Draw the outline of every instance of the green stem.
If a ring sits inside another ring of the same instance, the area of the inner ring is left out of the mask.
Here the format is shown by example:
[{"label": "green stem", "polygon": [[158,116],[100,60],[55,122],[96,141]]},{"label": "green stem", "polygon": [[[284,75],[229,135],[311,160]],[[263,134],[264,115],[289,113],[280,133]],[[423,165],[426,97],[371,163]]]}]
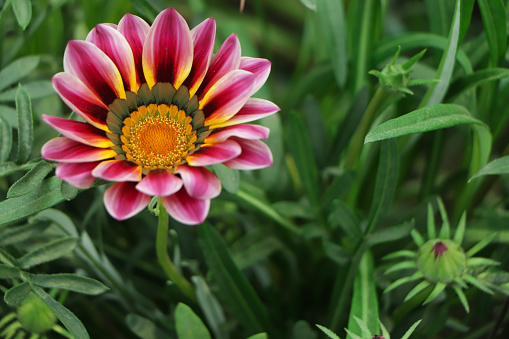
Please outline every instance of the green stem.
[{"label": "green stem", "polygon": [[159,197],[157,206],[158,210],[158,227],[156,239],[156,252],[159,263],[168,278],[179,287],[183,294],[196,303],[197,299],[194,289],[187,279],[184,278],[177,270],[170,258],[167,251],[169,223],[169,217],[167,212],[163,206],[160,198]]},{"label": "green stem", "polygon": [[389,97],[388,92],[381,86],[379,86],[372,98],[365,112],[359,125],[352,138],[345,162],[345,168],[348,169],[355,168],[358,160],[360,156],[366,135],[376,116],[379,111]]}]

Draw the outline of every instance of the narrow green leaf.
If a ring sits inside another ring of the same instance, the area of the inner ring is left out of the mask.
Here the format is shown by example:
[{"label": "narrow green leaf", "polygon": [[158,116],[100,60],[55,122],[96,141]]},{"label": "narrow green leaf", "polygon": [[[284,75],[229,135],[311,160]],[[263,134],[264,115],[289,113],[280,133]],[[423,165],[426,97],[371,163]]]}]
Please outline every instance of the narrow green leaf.
[{"label": "narrow green leaf", "polygon": [[339,245],[329,241],[324,241],[322,244],[325,254],[327,257],[335,262],[340,265],[342,265],[346,263],[351,259],[351,255],[347,252]]},{"label": "narrow green leaf", "polygon": [[442,220],[442,225],[441,229],[439,233],[439,238],[444,239],[449,239],[450,237],[450,225],[447,213],[445,209],[445,207],[442,200],[438,197],[437,201],[440,213]]},{"label": "narrow green leaf", "polygon": [[471,177],[469,181],[470,181],[475,178],[482,176],[489,175],[496,175],[509,174],[509,156],[506,156],[499,158],[492,161],[479,170],[475,175]]},{"label": "narrow green leaf", "polygon": [[0,163],[6,162],[9,158],[12,148],[12,130],[10,124],[6,121],[1,118],[0,119]]},{"label": "narrow green leaf", "polygon": [[37,165],[28,172],[20,179],[13,184],[9,189],[7,193],[7,198],[11,198],[21,196],[26,194],[40,185],[40,184],[48,174],[52,171],[53,167],[45,160],[41,160]]},{"label": "narrow green leaf", "polygon": [[97,295],[107,291],[109,288],[97,280],[87,277],[74,274],[63,273],[61,274],[52,274],[48,275],[40,274],[34,274],[29,277],[30,282],[36,285],[47,288],[55,288],[68,290],[89,295]]},{"label": "narrow green leaf", "polygon": [[12,162],[3,162],[5,163],[0,163],[0,177],[6,176],[14,173],[18,171],[19,170],[19,166],[16,163]]},{"label": "narrow green leaf", "polygon": [[40,57],[36,56],[29,56],[20,58],[11,63],[3,69],[0,73],[0,92],[11,85],[14,84],[25,77],[31,74],[38,66],[40,61]]},{"label": "narrow green leaf", "polygon": [[493,66],[497,66],[502,64],[504,60],[507,47],[506,36],[506,12],[503,0],[478,0],[477,2],[481,13],[490,52],[490,59]]},{"label": "narrow green leaf", "polygon": [[487,68],[474,72],[476,73],[466,74],[464,75],[451,84],[447,94],[448,101],[450,101],[468,89],[477,86],[493,81],[494,81],[509,77],[509,69],[505,68]]},{"label": "narrow green leaf", "polygon": [[199,244],[202,249],[205,260],[209,269],[218,285],[220,294],[223,296],[224,300],[240,323],[249,331],[254,333],[265,331],[270,328],[268,316],[266,310],[250,284],[235,265],[230,253],[219,233],[206,222],[198,227]]},{"label": "narrow green leaf", "polygon": [[382,336],[386,339],[390,339],[390,335],[386,328],[380,320],[379,322],[382,334]]},{"label": "narrow green leaf", "polygon": [[17,114],[15,109],[9,106],[5,105],[0,105],[0,119],[1,119],[9,124],[13,129],[17,129],[18,127],[18,123]]},{"label": "narrow green leaf", "polygon": [[466,255],[467,257],[471,257],[477,253],[490,243],[497,234],[498,233],[493,233],[491,234],[479,242],[475,245],[469,250],[467,251]]},{"label": "narrow green leaf", "polygon": [[194,285],[198,302],[208,324],[216,338],[225,338],[226,336],[225,326],[226,318],[221,305],[210,289],[205,280],[200,276],[193,276],[191,279]]},{"label": "narrow green leaf", "polygon": [[442,282],[437,282],[433,290],[426,300],[424,301],[423,305],[424,305],[430,302],[436,298],[444,289],[448,285]]},{"label": "narrow green leaf", "polygon": [[417,255],[416,252],[408,250],[400,250],[395,252],[394,252],[387,255],[382,258],[382,260],[389,260],[397,258],[416,258]]},{"label": "narrow green leaf", "polygon": [[462,106],[454,104],[436,104],[421,108],[394,119],[392,119],[376,127],[369,132],[365,139],[365,143],[388,139],[410,134],[421,133],[455,126],[463,124],[475,124],[484,126],[483,122],[472,117],[468,110]]},{"label": "narrow green leaf", "polygon": [[461,217],[456,230],[455,233],[453,241],[461,245],[462,241],[463,241],[466,225],[466,212],[464,212]]},{"label": "narrow green leaf", "polygon": [[317,327],[330,338],[333,339],[340,339],[340,337],[338,336],[333,332],[327,328],[323,326],[316,324]]},{"label": "narrow green leaf", "polygon": [[64,325],[67,329],[74,337],[76,339],[90,339],[88,333],[80,320],[69,310],[65,307],[59,303],[49,295],[42,289],[35,285],[31,285],[33,293],[43,301],[54,313],[57,317]]},{"label": "narrow green leaf", "polygon": [[29,216],[47,208],[51,207],[64,200],[64,198],[60,192],[61,180],[56,177],[52,177],[44,180],[39,187],[24,196],[13,198],[0,202],[0,225]]},{"label": "narrow green leaf", "polygon": [[73,237],[67,237],[58,239],[47,244],[43,245],[19,258],[18,261],[19,266],[24,268],[28,268],[36,265],[54,260],[72,251],[76,247],[77,243],[77,239]]},{"label": "narrow green leaf", "polygon": [[413,229],[410,233],[415,244],[419,247],[420,247],[424,244],[424,240],[421,234],[415,229]]},{"label": "narrow green leaf", "polygon": [[311,146],[309,135],[301,115],[294,111],[292,111],[290,115],[290,125],[289,127],[290,135],[294,136],[289,141],[288,146],[295,160],[300,177],[307,195],[316,213],[320,210],[318,186],[319,188],[319,179],[318,170]]},{"label": "narrow green leaf", "polygon": [[33,120],[31,102],[30,96],[20,83],[16,94],[16,108],[18,116],[18,148],[17,163],[25,163],[29,158],[32,150],[33,138]]},{"label": "narrow green leaf", "polygon": [[360,262],[358,271],[354,281],[352,300],[348,325],[348,329],[355,333],[359,333],[364,329],[360,327],[356,318],[360,319],[366,326],[370,333],[379,333],[378,312],[378,301],[376,290],[376,280],[374,274],[374,261],[371,253],[368,249],[364,254]]},{"label": "narrow green leaf", "polygon": [[212,170],[217,176],[220,180],[223,189],[228,192],[234,194],[238,191],[240,182],[240,176],[239,171],[235,169],[231,169],[222,164],[211,165]]},{"label": "narrow green leaf", "polygon": [[18,268],[9,266],[2,264],[0,264],[0,279],[17,279],[21,278],[21,272]]},{"label": "narrow green leaf", "polygon": [[131,0],[132,4],[135,9],[140,12],[143,17],[147,18],[150,22],[154,22],[153,21],[159,12],[149,1],[145,0]]},{"label": "narrow green leaf", "polygon": [[418,272],[416,272],[411,276],[407,276],[399,279],[390,284],[383,292],[384,294],[389,292],[394,289],[406,283],[421,279],[423,277],[422,273]]},{"label": "narrow green leaf", "polygon": [[407,295],[404,300],[407,301],[417,294],[425,289],[429,286],[430,286],[430,283],[426,281],[423,281],[420,283],[411,290]]},{"label": "narrow green leaf", "polygon": [[492,136],[489,128],[485,125],[480,125],[474,124],[471,125],[473,132],[473,144],[472,155],[469,168],[469,176],[472,176],[480,170],[484,166],[488,163],[489,158],[491,151],[492,140]]},{"label": "narrow green leaf", "polygon": [[500,265],[500,262],[497,261],[492,259],[479,257],[474,257],[472,258],[468,258],[467,261],[467,267],[486,266],[496,266]]},{"label": "narrow green leaf", "polygon": [[434,218],[434,212],[431,203],[428,204],[427,217],[427,227],[428,239],[435,239],[436,237],[436,230]]},{"label": "narrow green leaf", "polygon": [[323,208],[329,210],[332,202],[336,199],[342,199],[352,186],[354,181],[354,175],[353,171],[347,171],[335,177],[331,184],[327,188],[323,195],[322,200]]},{"label": "narrow green leaf", "polygon": [[190,307],[180,302],[175,309],[175,315],[176,331],[179,339],[191,339],[193,338],[208,339],[212,338],[208,330],[201,320],[193,311]]},{"label": "narrow green leaf", "polygon": [[50,224],[47,222],[42,222],[35,224],[29,224],[21,226],[13,226],[6,228],[1,229],[0,234],[0,246],[5,246],[21,242],[32,238],[36,235],[41,233],[48,228]]},{"label": "narrow green leaf", "polygon": [[303,320],[296,321],[292,328],[292,334],[291,338],[294,339],[315,339],[319,338],[316,332],[311,326],[309,323]]},{"label": "narrow green leaf", "polygon": [[345,20],[342,1],[334,0],[316,0],[316,8],[317,14],[322,30],[323,36],[322,38],[327,45],[336,81],[341,89],[345,84],[348,73],[347,63],[348,61],[346,37],[346,33]]},{"label": "narrow green leaf", "polygon": [[251,232],[236,242],[231,248],[234,261],[239,269],[242,270],[252,266],[261,261],[267,258],[275,252],[283,248],[283,244],[274,237],[263,234]]},{"label": "narrow green leaf", "polygon": [[389,274],[393,272],[395,272],[406,269],[415,269],[417,268],[415,259],[411,261],[405,261],[399,262],[395,264],[389,268],[385,271],[385,274]]},{"label": "narrow green leaf", "polygon": [[4,296],[4,299],[7,304],[12,307],[16,307],[20,305],[26,297],[27,297],[31,290],[31,287],[29,282],[26,281],[22,283],[14,286],[7,291]]},{"label": "narrow green leaf", "polygon": [[[55,90],[53,89],[51,81],[45,80],[40,80],[36,81],[28,82],[23,84],[24,89],[26,90],[32,100],[41,98],[46,97],[50,95],[56,94]],[[15,88],[0,93],[0,102],[11,102],[15,101],[16,92]]]},{"label": "narrow green leaf", "polygon": [[392,226],[381,230],[371,234],[368,239],[368,244],[372,246],[372,245],[384,243],[393,241],[401,239],[409,235],[414,226],[414,221],[412,220],[403,223],[399,225]]},{"label": "narrow green leaf", "polygon": [[460,28],[458,45],[462,45],[461,44],[470,24],[471,19],[473,10],[474,4],[476,0],[462,0],[461,3],[461,9]]},{"label": "narrow green leaf", "polygon": [[152,321],[136,314],[127,314],[126,321],[127,325],[130,329],[133,332],[141,339],[167,339],[169,335],[161,329],[156,326]]},{"label": "narrow green leaf", "polygon": [[463,279],[467,282],[476,287],[482,291],[488,294],[494,294],[494,292],[487,286],[484,283],[473,276],[467,274],[463,276]]},{"label": "narrow green leaf", "polygon": [[437,83],[432,83],[421,102],[421,106],[424,106],[441,103],[446,93],[454,68],[459,39],[461,15],[461,0],[457,0],[456,3],[453,19],[450,30],[447,45],[439,65],[435,78],[441,80]]},{"label": "narrow green leaf", "polygon": [[30,22],[32,15],[32,9],[30,0],[13,0],[12,3],[14,13],[19,25],[25,30],[28,25]]},{"label": "narrow green leaf", "polygon": [[464,293],[461,288],[455,285],[452,285],[453,290],[454,290],[458,297],[462,305],[467,313],[469,313],[470,310],[468,302],[466,297]]},{"label": "narrow green leaf", "polygon": [[378,169],[376,177],[375,189],[368,219],[367,233],[374,231],[386,213],[392,202],[396,188],[397,181],[399,170],[399,159],[397,146],[395,140],[391,140],[382,143],[380,153]]},{"label": "narrow green leaf", "polygon": [[407,330],[401,339],[408,339],[413,332],[414,332],[416,328],[420,323],[423,320],[418,320]]}]

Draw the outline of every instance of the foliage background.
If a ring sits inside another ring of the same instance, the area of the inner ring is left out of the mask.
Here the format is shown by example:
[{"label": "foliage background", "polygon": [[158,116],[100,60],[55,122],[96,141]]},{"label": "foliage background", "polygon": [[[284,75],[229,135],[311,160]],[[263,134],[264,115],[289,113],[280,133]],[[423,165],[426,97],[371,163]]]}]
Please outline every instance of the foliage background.
[{"label": "foliage background", "polygon": [[[345,338],[344,327],[361,334],[353,315],[364,319],[373,333],[379,333],[378,317],[397,339],[418,319],[423,319],[411,338],[508,338],[509,318],[508,236],[508,183],[509,125],[507,50],[507,1],[501,0],[300,0],[247,0],[241,14],[239,1],[93,0],[0,0],[0,138],[0,232],[1,260],[5,267],[25,264],[31,274],[73,273],[94,278],[106,285],[63,277],[60,284],[36,284],[37,278],[4,269],[0,270],[3,291],[23,285],[6,296],[0,308],[3,337],[36,338],[29,328],[17,325],[12,313],[21,314],[12,298],[38,289],[48,287],[48,293],[78,317],[92,338],[207,338],[242,338],[265,332],[272,338],[312,339],[325,336],[313,324],[322,324]],[[84,39],[89,30],[101,22],[117,23],[127,11],[151,22],[160,10],[174,6],[193,27],[209,16],[217,21],[217,47],[234,31],[240,38],[243,54],[272,60],[271,78],[256,96],[269,99],[281,106],[281,112],[259,122],[272,129],[268,143],[274,155],[273,167],[248,173],[213,168],[223,181],[223,193],[214,200],[206,224],[191,228],[170,220],[170,253],[178,269],[193,283],[199,302],[187,299],[166,277],[158,265],[154,247],[157,219],[149,210],[123,222],[116,222],[105,211],[102,200],[105,185],[79,192],[54,177],[53,165],[40,160],[40,147],[57,133],[41,121],[41,113],[67,117],[70,112],[51,87],[51,76],[62,70],[62,55],[69,39]],[[425,306],[420,306],[433,290],[428,288],[404,302],[410,286],[404,285],[384,295],[383,291],[392,281],[409,274],[406,270],[385,275],[390,263],[381,258],[394,251],[414,248],[410,234],[413,229],[426,233],[428,204],[437,211],[437,196],[443,199],[453,230],[466,210],[465,249],[497,232],[491,243],[481,251],[483,256],[501,262],[494,272],[479,267],[494,294],[490,295],[470,286],[465,292],[471,308],[467,315],[456,295],[447,291]],[[369,70],[382,70],[391,60],[400,45],[402,53],[395,59],[399,65],[426,48],[424,56],[414,65],[411,79],[441,79],[411,88],[412,94],[402,95],[401,74],[389,79],[394,88],[381,87]],[[404,124],[409,128],[406,137],[388,125],[372,132],[370,141],[389,140],[364,144],[364,136],[377,125],[425,107]],[[82,333],[80,321],[73,318],[64,324],[71,333]],[[47,244],[45,255],[13,260]],[[69,335],[61,325],[44,335],[50,338]],[[470,178],[491,160],[501,158],[470,182]]]}]

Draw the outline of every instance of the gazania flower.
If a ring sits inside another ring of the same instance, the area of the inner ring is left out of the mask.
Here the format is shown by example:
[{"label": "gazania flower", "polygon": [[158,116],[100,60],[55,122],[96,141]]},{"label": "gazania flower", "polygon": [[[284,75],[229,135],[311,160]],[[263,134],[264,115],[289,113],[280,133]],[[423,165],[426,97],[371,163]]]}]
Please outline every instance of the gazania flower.
[{"label": "gazania flower", "polygon": [[98,24],[88,35],[85,41],[69,41],[64,56],[64,72],[56,74],[52,79],[54,87],[65,103],[86,122],[82,122],[44,115],[43,119],[64,136],[50,140],[42,147],[42,155],[45,159],[57,161],[56,176],[79,188],[89,188],[97,177],[115,183],[105,191],[104,200],[107,211],[118,220],[129,218],[142,210],[149,204],[152,196],[161,197],[164,207],[173,218],[185,224],[200,224],[208,214],[210,200],[220,194],[221,182],[206,166],[221,163],[234,169],[259,169],[273,164],[270,149],[259,139],[267,139],[269,131],[266,127],[246,123],[277,112],[279,108],[273,102],[250,97],[265,83],[270,71],[270,61],[263,59],[242,57],[239,39],[234,33],[225,41],[214,56],[215,21],[209,18],[191,30],[180,14],[172,8],[159,13],[151,27],[138,16],[126,14],[118,24]]}]

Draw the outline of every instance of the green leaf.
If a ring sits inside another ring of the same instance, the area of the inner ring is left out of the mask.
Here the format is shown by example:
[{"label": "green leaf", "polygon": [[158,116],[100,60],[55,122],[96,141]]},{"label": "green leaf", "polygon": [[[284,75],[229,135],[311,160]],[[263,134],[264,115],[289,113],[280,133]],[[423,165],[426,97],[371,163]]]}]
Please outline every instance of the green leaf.
[{"label": "green leaf", "polygon": [[384,142],[381,146],[379,162],[372,204],[369,213],[367,231],[368,234],[375,230],[375,229],[385,215],[392,202],[396,188],[399,169],[399,159],[397,146],[395,140],[389,140],[388,142]]},{"label": "green leaf", "polygon": [[32,9],[30,0],[13,0],[12,3],[14,13],[19,25],[25,30],[28,25],[30,22],[32,15]]},{"label": "green leaf", "polygon": [[486,125],[482,124],[482,125],[473,124],[471,125],[473,132],[473,142],[472,155],[469,168],[469,176],[472,176],[473,174],[478,172],[481,168],[487,164],[491,151],[492,140],[492,136],[489,129]]},{"label": "green leaf", "polygon": [[226,336],[225,325],[226,319],[221,305],[210,289],[205,280],[200,276],[193,276],[191,279],[194,285],[198,302],[208,324],[216,338],[224,338]]},{"label": "green leaf", "polygon": [[407,330],[401,339],[408,339],[413,332],[414,332],[416,328],[420,323],[423,320],[418,320]]},{"label": "green leaf", "polygon": [[131,0],[133,7],[139,12],[140,12],[143,17],[147,18],[150,22],[154,22],[153,21],[159,12],[149,1],[145,0]]},{"label": "green leaf", "polygon": [[424,301],[423,305],[424,305],[434,300],[446,287],[448,285],[442,282],[437,282],[433,290],[426,300]]},{"label": "green leaf", "polygon": [[63,198],[68,201],[69,201],[75,198],[79,192],[79,189],[77,188],[65,181],[62,181],[60,188],[61,193]]},{"label": "green leaf", "polygon": [[33,135],[33,120],[31,102],[30,96],[20,83],[16,94],[16,108],[18,116],[18,148],[17,163],[25,163],[29,159],[32,149],[34,136]]},{"label": "green leaf", "polygon": [[338,224],[348,237],[353,241],[357,241],[363,237],[363,233],[361,229],[361,224],[359,219],[355,213],[343,202],[340,200],[334,200],[332,204],[331,211],[328,219],[330,227],[336,227]]},{"label": "green leaf", "polygon": [[502,64],[504,60],[507,47],[506,36],[506,12],[503,0],[478,0],[477,2],[481,13],[490,52],[490,59],[493,66],[497,66]]},{"label": "green leaf", "polygon": [[14,286],[7,291],[4,296],[4,299],[7,304],[12,307],[16,307],[20,305],[26,297],[27,297],[31,290],[31,287],[29,282],[26,281],[22,283]]},{"label": "green leaf", "polygon": [[[24,83],[23,86],[28,93],[31,99],[37,99],[49,96],[50,95],[56,94],[55,90],[53,89],[51,81],[45,80],[40,80]],[[16,89],[10,89],[0,94],[0,102],[6,102],[15,101]]]},{"label": "green leaf", "polygon": [[293,325],[291,338],[294,339],[317,339],[318,337],[317,333],[311,327],[309,323],[303,320],[299,320]]},{"label": "green leaf", "polygon": [[80,320],[69,310],[65,307],[59,303],[49,295],[42,289],[35,285],[31,285],[33,293],[43,301],[54,313],[61,322],[62,322],[69,332],[73,335],[75,339],[90,339],[88,333]]},{"label": "green leaf", "polygon": [[365,143],[388,139],[406,135],[431,131],[439,129],[451,127],[463,124],[475,124],[485,126],[480,120],[473,118],[467,109],[462,106],[454,104],[436,104],[423,107],[397,118],[388,121],[372,129],[365,138]]},{"label": "green leaf", "polygon": [[19,266],[24,268],[28,268],[36,265],[54,260],[72,251],[76,247],[77,243],[77,239],[73,237],[66,237],[64,238],[58,239],[42,246],[26,254],[17,260]]},{"label": "green leaf", "polygon": [[0,279],[20,279],[21,277],[21,272],[18,268],[9,266],[2,264],[0,264]]},{"label": "green leaf", "polygon": [[447,100],[450,101],[468,89],[477,86],[493,81],[499,80],[504,78],[509,77],[509,69],[505,68],[486,68],[478,71],[474,73],[464,75],[452,83],[447,93]]},{"label": "green leaf", "polygon": [[236,318],[249,332],[260,332],[265,331],[270,328],[268,316],[264,306],[247,280],[236,266],[226,245],[218,232],[207,223],[198,226],[199,242],[203,252],[203,255],[211,273],[219,288],[220,293]]},{"label": "green leaf", "polygon": [[363,255],[354,281],[352,301],[349,316],[348,329],[355,333],[360,333],[362,329],[355,318],[356,317],[362,320],[367,327],[370,333],[379,333],[378,312],[378,306],[376,290],[376,280],[374,274],[374,264],[371,252],[368,250]]},{"label": "green leaf", "polygon": [[441,103],[444,97],[452,75],[455,63],[459,40],[461,12],[461,0],[457,0],[453,18],[448,39],[447,46],[441,59],[435,78],[441,80],[437,83],[432,83],[421,102],[421,106]]},{"label": "green leaf", "polygon": [[478,177],[488,175],[496,175],[509,174],[509,156],[505,156],[500,158],[499,158],[492,161],[479,170],[475,175],[471,177],[469,181],[470,181]]},{"label": "green leaf", "polygon": [[175,310],[175,315],[176,331],[179,339],[210,339],[211,336],[208,330],[199,317],[194,313],[190,307],[182,303],[178,303],[178,304]]},{"label": "green leaf", "polygon": [[18,127],[18,123],[17,114],[15,109],[9,106],[4,105],[0,105],[0,118],[9,124],[12,128],[17,129]]},{"label": "green leaf", "polygon": [[40,57],[36,56],[28,56],[26,57],[20,58],[11,63],[3,69],[0,73],[0,92],[6,88],[22,79],[27,76],[33,73],[33,72],[38,66],[40,61]]},{"label": "green leaf", "polygon": [[333,339],[340,339],[340,337],[338,336],[333,332],[327,328],[323,326],[316,324],[316,326],[330,338]]},{"label": "green leaf", "polygon": [[12,162],[3,162],[5,163],[0,163],[0,177],[6,176],[14,173],[18,171],[19,170],[19,166],[16,163]]},{"label": "green leaf", "polygon": [[288,146],[295,160],[298,172],[306,193],[316,214],[320,209],[318,188],[319,186],[319,177],[318,170],[311,146],[310,138],[302,117],[296,111],[292,111],[290,115],[290,120],[289,133],[292,137],[289,141]]},{"label": "green leaf", "polygon": [[68,290],[89,295],[97,295],[109,290],[109,288],[97,280],[87,277],[74,274],[63,273],[61,274],[52,274],[48,275],[40,274],[34,274],[29,277],[30,282],[36,285],[47,288],[55,288]]},{"label": "green leaf", "polygon": [[222,164],[211,165],[213,171],[221,181],[222,188],[226,191],[230,193],[234,194],[238,191],[240,182],[240,176],[239,171],[235,169],[231,169]]},{"label": "green leaf", "polygon": [[133,333],[134,332],[140,339],[167,339],[169,335],[159,328],[150,320],[136,314],[127,314],[126,321],[127,325]]},{"label": "green leaf", "polygon": [[389,227],[373,233],[369,236],[368,240],[368,244],[372,246],[372,245],[384,243],[393,241],[401,239],[409,235],[414,226],[414,221],[412,220],[402,223],[402,224]]},{"label": "green leaf", "polygon": [[9,158],[12,148],[12,130],[10,124],[6,121],[1,118],[0,119],[0,163],[6,162]]},{"label": "green leaf", "polygon": [[250,232],[240,239],[234,244],[231,247],[231,251],[233,255],[233,259],[235,263],[240,270],[246,269],[267,258],[275,252],[284,248],[283,247],[282,243],[273,236],[268,236],[259,232]]},{"label": "green leaf", "polygon": [[49,227],[49,222],[40,222],[42,223],[24,225],[22,226],[14,226],[6,228],[1,229],[0,234],[0,246],[5,246],[21,242],[32,238],[36,235],[41,233]]},{"label": "green leaf", "polygon": [[342,1],[334,0],[316,0],[316,8],[317,14],[322,30],[323,35],[321,38],[327,45],[336,81],[341,89],[344,86],[347,78],[348,72],[347,64],[348,60],[347,49],[345,20]]},{"label": "green leaf", "polygon": [[41,160],[37,165],[28,172],[20,179],[13,184],[9,189],[7,193],[7,198],[11,198],[21,196],[26,194],[40,185],[40,184],[48,174],[52,171],[53,167],[46,160]]},{"label": "green leaf", "polygon": [[332,182],[327,188],[322,198],[322,204],[324,210],[330,210],[331,204],[336,199],[342,199],[352,186],[355,178],[353,171],[345,171],[334,178]]},{"label": "green leaf", "polygon": [[13,198],[0,202],[0,225],[29,216],[47,208],[51,207],[64,200],[64,198],[60,192],[61,180],[56,177],[52,177],[44,180],[39,187],[24,196]]},{"label": "green leaf", "polygon": [[346,263],[351,259],[351,255],[342,248],[341,246],[330,241],[324,241],[322,244],[325,254],[328,258],[340,265],[342,265]]}]

